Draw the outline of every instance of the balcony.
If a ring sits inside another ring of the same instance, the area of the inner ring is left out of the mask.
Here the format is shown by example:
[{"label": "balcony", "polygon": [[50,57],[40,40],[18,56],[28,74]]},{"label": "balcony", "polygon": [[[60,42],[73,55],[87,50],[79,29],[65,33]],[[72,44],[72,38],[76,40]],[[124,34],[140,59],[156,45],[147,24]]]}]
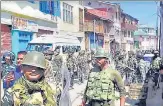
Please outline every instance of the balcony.
[{"label": "balcony", "polygon": [[122,30],[128,30],[133,31],[138,29],[137,26],[138,25],[134,25],[126,23],[121,23],[121,26]]},{"label": "balcony", "polygon": [[[94,26],[93,21],[85,21],[84,26],[84,31],[86,31],[93,32],[94,30]],[[103,21],[96,21],[95,26],[95,32],[98,33],[104,33],[104,25],[100,23]]]}]

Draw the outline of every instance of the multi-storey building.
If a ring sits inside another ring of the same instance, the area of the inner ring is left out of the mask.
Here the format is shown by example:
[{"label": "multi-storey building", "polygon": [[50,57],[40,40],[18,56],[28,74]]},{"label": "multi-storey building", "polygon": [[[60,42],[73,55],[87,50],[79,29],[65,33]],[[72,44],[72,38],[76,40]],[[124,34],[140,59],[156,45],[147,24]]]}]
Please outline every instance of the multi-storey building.
[{"label": "multi-storey building", "polygon": [[2,50],[1,48],[1,53],[5,52],[5,50],[12,50],[16,55],[18,51],[26,50],[28,43],[35,37],[39,36],[43,34],[50,34],[52,35],[56,33],[57,25],[57,20],[56,16],[59,16],[60,10],[59,0],[55,1],[9,1],[2,1],[1,4],[1,29],[2,35],[1,44]]},{"label": "multi-storey building", "polygon": [[122,29],[121,34],[122,35],[121,38],[122,45],[121,46],[122,50],[125,50],[126,52],[128,51],[132,51],[134,48],[134,41],[133,37],[134,33],[137,29],[138,21],[139,20],[135,18],[130,15],[123,12],[121,14],[121,31]]},{"label": "multi-storey building", "polygon": [[[61,17],[58,18],[58,30],[60,35],[64,35],[67,39],[69,37],[67,36],[70,36],[77,37],[81,43],[81,47],[83,47],[80,49],[85,49],[85,44],[84,29],[83,30],[84,26],[83,27],[84,23],[84,11],[83,2],[81,1],[60,1]],[[70,39],[68,39],[68,40],[72,40]],[[73,40],[72,41],[73,43]]]},{"label": "multi-storey building", "polygon": [[[119,5],[117,4],[111,4],[107,2],[108,3],[93,1],[85,1],[84,4],[85,7],[87,11],[86,10],[85,19],[85,24],[89,22],[91,27],[88,27],[92,30],[85,30],[86,36],[86,38],[88,38],[86,42],[87,42],[86,44],[88,48],[93,48],[94,42],[94,38],[97,38],[95,39],[96,47],[101,46],[105,48],[106,50],[110,52],[111,49],[115,49],[115,47],[118,47],[115,44],[121,43],[117,41],[121,39],[117,39],[118,38],[120,33],[119,33],[121,29],[120,16],[120,10],[121,10]],[[98,29],[103,29],[100,33],[96,30]],[[92,28],[95,27],[95,30]],[[114,42],[115,40],[116,39],[116,42]],[[98,22],[99,20],[99,24]],[[88,26],[87,24],[86,26]],[[99,35],[99,39],[98,37]],[[96,23],[93,23],[94,22]]]},{"label": "multi-storey building", "polygon": [[145,25],[140,25],[138,28],[138,30],[134,32],[134,38],[133,36],[134,40],[134,45],[136,49],[147,50],[152,50],[150,49],[155,50],[156,50],[158,45],[158,41],[157,39],[156,32],[155,28]]}]

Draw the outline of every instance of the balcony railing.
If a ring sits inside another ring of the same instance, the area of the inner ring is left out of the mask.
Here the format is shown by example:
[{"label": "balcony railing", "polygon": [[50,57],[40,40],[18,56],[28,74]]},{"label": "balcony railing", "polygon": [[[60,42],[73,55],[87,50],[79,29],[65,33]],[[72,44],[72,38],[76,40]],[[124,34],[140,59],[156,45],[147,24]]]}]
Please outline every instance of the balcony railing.
[{"label": "balcony railing", "polygon": [[137,25],[134,25],[126,23],[121,23],[121,28],[124,30],[137,30]]}]

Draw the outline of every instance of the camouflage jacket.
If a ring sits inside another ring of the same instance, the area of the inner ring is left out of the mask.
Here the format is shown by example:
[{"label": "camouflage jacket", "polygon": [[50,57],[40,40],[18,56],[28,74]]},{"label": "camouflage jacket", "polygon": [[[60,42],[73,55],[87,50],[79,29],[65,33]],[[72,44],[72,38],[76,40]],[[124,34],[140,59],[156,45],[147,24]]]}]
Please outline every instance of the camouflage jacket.
[{"label": "camouflage jacket", "polygon": [[140,71],[146,71],[146,62],[145,61],[141,59],[139,63],[138,62],[138,67]]},{"label": "camouflage jacket", "polygon": [[30,82],[23,77],[21,78],[17,81],[13,87],[8,89],[7,92],[9,92],[10,96],[10,100],[7,100],[8,97],[4,98],[3,99],[2,106],[8,106],[8,104],[16,106],[56,106],[56,102],[55,97],[56,91],[53,90],[49,84],[44,81],[38,82],[39,83],[34,83]]},{"label": "camouflage jacket", "polygon": [[76,58],[73,56],[69,57],[68,56],[66,60],[68,61],[66,62],[67,68],[69,68],[69,69],[74,71],[74,70],[76,66]]},{"label": "camouflage jacket", "polygon": [[2,79],[6,74],[7,76],[7,73],[16,69],[16,65],[14,64],[10,65],[3,63],[2,64],[2,71],[1,75],[2,73]]},{"label": "camouflage jacket", "polygon": [[62,66],[63,60],[62,56],[58,55],[56,56],[54,56],[52,61],[53,71],[59,71],[60,70]]},{"label": "camouflage jacket", "polygon": [[152,68],[155,69],[159,69],[161,61],[161,59],[162,58],[158,57],[154,60],[153,60],[152,64]]},{"label": "camouflage jacket", "polygon": [[106,69],[98,72],[92,71],[91,72],[89,76],[84,98],[86,98],[89,102],[89,99],[103,100],[107,100],[111,99],[112,100],[116,99],[115,92],[115,87],[117,87],[118,88],[120,92],[120,96],[125,96],[125,89],[123,81],[119,72],[113,69],[109,68]]}]

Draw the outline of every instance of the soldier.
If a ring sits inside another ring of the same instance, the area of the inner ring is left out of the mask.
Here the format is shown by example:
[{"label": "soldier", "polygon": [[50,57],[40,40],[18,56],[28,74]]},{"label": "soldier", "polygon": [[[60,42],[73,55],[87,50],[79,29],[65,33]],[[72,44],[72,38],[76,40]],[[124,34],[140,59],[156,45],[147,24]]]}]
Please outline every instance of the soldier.
[{"label": "soldier", "polygon": [[160,61],[161,63],[161,58],[159,56],[159,52],[158,51],[154,51],[154,55],[152,63],[152,69],[157,72],[159,71]]},{"label": "soldier", "polygon": [[55,78],[56,76],[57,82],[57,83],[61,82],[61,70],[63,62],[63,59],[61,55],[60,54],[60,49],[58,48],[57,47],[54,51],[54,55],[52,59],[52,67],[55,74],[56,72]]},{"label": "soldier", "polygon": [[45,76],[45,80],[49,82],[50,84],[54,85],[54,86],[57,91],[56,97],[57,101],[57,105],[59,105],[59,101],[61,92],[61,84],[58,84],[62,82],[57,82],[57,78],[59,77],[56,77],[57,72],[56,74],[57,71],[53,70],[52,61],[51,62],[52,58],[53,53],[54,54],[52,50],[46,50],[43,52],[46,60],[46,67]]},{"label": "soldier", "polygon": [[95,64],[95,51],[93,50],[91,50],[91,63],[93,67]]},{"label": "soldier", "polygon": [[1,73],[2,78],[8,74],[10,70],[15,70],[16,66],[15,62],[14,64],[15,57],[13,53],[11,52],[7,52],[3,54],[5,55],[2,56],[2,69],[3,71]]},{"label": "soldier", "polygon": [[9,87],[8,91],[8,95],[5,95],[3,99],[2,106],[41,106],[56,106],[55,97],[54,99],[55,93],[55,92],[51,87],[45,80],[44,78],[44,74],[46,67],[46,63],[44,55],[42,53],[34,51],[27,53],[24,58],[22,63],[21,70],[22,70],[24,74],[23,75],[14,85],[11,89]]},{"label": "soldier", "polygon": [[46,65],[45,78],[47,78],[49,81],[51,78],[55,78],[53,77],[55,76],[53,72],[54,72],[52,68],[53,68],[52,65],[51,61],[52,59],[52,55],[54,54],[53,51],[49,50],[45,50],[44,52],[43,50],[43,53],[45,57],[46,61]]},{"label": "soldier", "polygon": [[83,64],[85,64],[84,51],[80,51],[78,57],[77,55],[77,60],[78,74],[79,80],[82,84],[83,83],[84,77],[85,65]]},{"label": "soldier", "polygon": [[137,57],[138,63],[138,69],[140,73],[140,74],[137,75],[141,76],[137,79],[141,79],[143,83],[144,83],[144,82],[146,78],[146,72],[147,74],[146,69],[146,63],[143,59],[143,56],[142,55],[138,55]]},{"label": "soldier", "polygon": [[68,69],[70,73],[71,79],[70,83],[70,87],[73,88],[74,80],[74,72],[76,65],[76,60],[73,54],[75,53],[73,51],[69,51],[68,56],[66,60],[67,60],[66,63]]},{"label": "soldier", "polygon": [[[114,103],[115,98],[116,100],[115,93],[115,86],[118,87],[118,88],[120,92],[120,106],[125,106],[125,89],[124,84],[121,77],[120,73],[118,71],[111,68],[110,68],[109,64],[110,62],[108,61],[109,57],[107,53],[105,53],[104,49],[100,48],[99,48],[96,53],[95,58],[96,56],[96,63],[98,64],[99,68],[95,67],[97,69],[92,69],[92,70],[89,75],[87,86],[85,92],[84,98],[84,102],[90,106],[115,106]],[[100,71],[97,71],[98,70]]]}]

